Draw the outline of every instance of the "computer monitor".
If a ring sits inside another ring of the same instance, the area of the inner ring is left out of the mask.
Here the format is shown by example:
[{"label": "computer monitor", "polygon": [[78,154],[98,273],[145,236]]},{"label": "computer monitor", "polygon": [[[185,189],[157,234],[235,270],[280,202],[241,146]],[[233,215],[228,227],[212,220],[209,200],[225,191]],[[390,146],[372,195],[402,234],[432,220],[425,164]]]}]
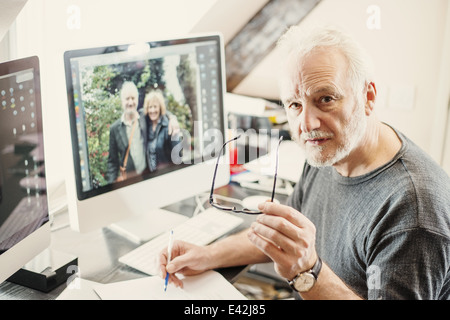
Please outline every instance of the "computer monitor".
[{"label": "computer monitor", "polygon": [[40,85],[39,61],[37,57],[31,57],[0,63],[0,201],[0,283],[7,279],[50,245],[50,227],[48,211],[45,172]]},{"label": "computer monitor", "polygon": [[[69,214],[72,228],[81,232],[93,230],[132,217],[150,216],[153,222],[170,218],[153,210],[204,192],[210,188],[214,170],[214,162],[223,143],[227,126],[224,111],[225,74],[222,37],[218,34],[208,34],[182,38],[66,51],[64,55],[72,149],[72,161],[67,179],[67,191]],[[156,91],[162,94],[166,111],[165,129],[165,147],[158,149],[151,141],[157,140],[160,147],[160,135],[149,132],[148,128],[153,128],[150,109],[146,112],[144,106],[146,96]],[[137,90],[138,129],[133,130],[133,124],[129,123],[128,134],[124,134],[127,121],[124,115],[126,99]],[[229,183],[229,164],[225,160],[219,167],[217,186]],[[125,157],[129,168],[131,161],[135,170],[127,172],[127,177],[119,182],[120,166],[124,167]],[[168,135],[170,130],[179,127],[179,134]],[[142,144],[136,134],[144,140],[144,160],[141,148]],[[130,144],[130,151],[125,151]]]}]

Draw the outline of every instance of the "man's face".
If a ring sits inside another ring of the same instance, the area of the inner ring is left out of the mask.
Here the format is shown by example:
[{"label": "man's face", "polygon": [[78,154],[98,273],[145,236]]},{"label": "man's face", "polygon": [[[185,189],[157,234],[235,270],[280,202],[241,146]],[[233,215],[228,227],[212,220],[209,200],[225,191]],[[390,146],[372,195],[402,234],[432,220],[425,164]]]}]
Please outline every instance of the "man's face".
[{"label": "man's face", "polygon": [[138,102],[138,98],[135,94],[135,93],[130,90],[130,91],[124,93],[122,97],[122,105],[125,114],[130,114],[135,112],[137,108]]},{"label": "man's face", "polygon": [[305,149],[305,153],[308,163],[314,166],[328,166],[333,165],[343,160],[348,156],[365,132],[366,122],[364,106],[358,106],[348,76],[346,58],[337,50],[319,48],[310,53],[299,62],[296,57],[290,57],[288,64],[289,68],[287,80],[282,88],[282,99],[285,106],[293,138]]}]

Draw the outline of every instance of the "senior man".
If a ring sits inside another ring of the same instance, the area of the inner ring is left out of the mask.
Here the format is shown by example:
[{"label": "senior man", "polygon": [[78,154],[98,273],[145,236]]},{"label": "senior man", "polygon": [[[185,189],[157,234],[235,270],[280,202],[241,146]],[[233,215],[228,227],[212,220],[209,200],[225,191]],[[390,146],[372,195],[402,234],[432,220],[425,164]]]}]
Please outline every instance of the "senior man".
[{"label": "senior man", "polygon": [[334,28],[326,27],[307,32],[298,27],[291,27],[280,40],[278,45],[283,53],[280,83],[280,94],[287,114],[292,136],[305,149],[306,161],[301,178],[286,205],[267,202],[260,205],[260,214],[249,230],[204,247],[182,242],[175,243],[172,254],[173,260],[166,266],[166,250],[160,256],[162,274],[169,272],[171,281],[178,286],[183,286],[176,273],[188,275],[214,268],[273,261],[277,273],[288,281],[303,299],[450,299],[450,180],[447,174],[424,152],[402,133],[378,119],[375,113],[377,91],[368,57],[357,43],[344,33]]}]

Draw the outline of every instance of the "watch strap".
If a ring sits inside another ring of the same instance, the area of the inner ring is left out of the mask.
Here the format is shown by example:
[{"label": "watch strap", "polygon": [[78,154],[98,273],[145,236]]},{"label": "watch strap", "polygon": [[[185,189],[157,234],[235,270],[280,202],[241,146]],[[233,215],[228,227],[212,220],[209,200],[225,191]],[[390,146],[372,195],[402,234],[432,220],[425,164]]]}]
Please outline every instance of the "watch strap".
[{"label": "watch strap", "polygon": [[322,261],[320,257],[319,256],[314,265],[310,270],[310,271],[316,279],[317,280],[322,267]]}]

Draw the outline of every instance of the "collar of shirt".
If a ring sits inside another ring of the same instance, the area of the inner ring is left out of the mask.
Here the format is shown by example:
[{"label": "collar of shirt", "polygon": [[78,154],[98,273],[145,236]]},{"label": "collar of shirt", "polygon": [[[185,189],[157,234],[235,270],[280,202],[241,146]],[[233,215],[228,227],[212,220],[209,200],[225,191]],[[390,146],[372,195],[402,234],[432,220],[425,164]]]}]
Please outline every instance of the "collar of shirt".
[{"label": "collar of shirt", "polygon": [[125,113],[122,113],[121,119],[122,123],[124,123],[126,125],[131,126],[133,122],[139,119],[139,114],[136,110],[134,113],[134,120],[130,121],[132,122],[126,120],[125,117]]}]

